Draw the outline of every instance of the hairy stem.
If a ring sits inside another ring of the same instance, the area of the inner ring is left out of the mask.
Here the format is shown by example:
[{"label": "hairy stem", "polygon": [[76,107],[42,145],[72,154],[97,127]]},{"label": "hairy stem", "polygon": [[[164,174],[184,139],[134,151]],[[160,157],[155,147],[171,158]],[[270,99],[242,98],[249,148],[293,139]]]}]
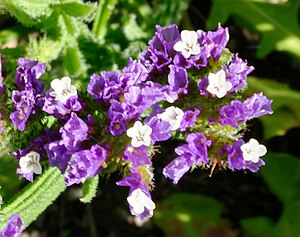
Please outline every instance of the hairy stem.
[{"label": "hairy stem", "polygon": [[25,224],[25,228],[37,218],[66,188],[63,176],[58,169],[53,167],[49,167],[38,177],[33,182],[29,184],[16,196],[8,203],[3,205],[3,207],[0,212],[0,231],[6,226],[8,218],[13,214],[17,214],[21,216]]}]

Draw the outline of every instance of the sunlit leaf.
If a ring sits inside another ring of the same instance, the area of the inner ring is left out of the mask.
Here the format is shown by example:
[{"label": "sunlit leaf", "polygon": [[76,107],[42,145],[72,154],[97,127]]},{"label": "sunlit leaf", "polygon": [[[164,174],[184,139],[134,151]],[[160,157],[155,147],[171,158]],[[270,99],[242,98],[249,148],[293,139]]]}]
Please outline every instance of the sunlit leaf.
[{"label": "sunlit leaf", "polygon": [[75,2],[70,2],[68,3],[64,3],[60,5],[60,8],[66,13],[71,16],[75,17],[79,17],[86,20],[92,20],[95,15],[95,13],[97,5],[96,3],[89,3],[83,4]]},{"label": "sunlit leaf", "polygon": [[83,197],[81,198],[80,199],[81,202],[86,203],[90,203],[95,196],[96,196],[98,184],[99,182],[99,177],[97,174],[97,176],[90,178],[83,183],[83,189],[82,187],[83,193]]},{"label": "sunlit leaf", "polygon": [[215,27],[218,22],[225,23],[231,15],[236,20],[237,24],[242,24],[241,27],[247,27],[256,31],[261,34],[261,39],[257,54],[258,57],[263,57],[274,50],[285,51],[300,58],[300,47],[296,47],[296,45],[300,45],[300,29],[298,23],[298,12],[299,0],[290,0],[280,4],[273,4],[266,0],[213,0],[213,4],[210,15],[207,22],[207,27],[211,29]]}]

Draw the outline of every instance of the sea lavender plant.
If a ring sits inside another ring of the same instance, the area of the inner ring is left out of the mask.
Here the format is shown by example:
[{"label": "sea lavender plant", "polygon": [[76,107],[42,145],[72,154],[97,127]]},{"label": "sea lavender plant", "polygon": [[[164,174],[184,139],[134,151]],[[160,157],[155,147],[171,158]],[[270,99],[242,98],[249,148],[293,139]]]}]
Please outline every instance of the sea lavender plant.
[{"label": "sea lavender plant", "polygon": [[45,90],[42,77],[47,67],[35,60],[19,58],[16,74],[16,84],[11,97],[13,108],[10,114],[11,124],[21,131],[30,131],[34,120],[41,117],[47,121],[48,126],[32,139],[29,145],[10,152],[19,163],[18,174],[31,182],[35,182],[37,176],[43,176],[48,167],[57,167],[62,175],[66,186],[83,183],[99,174],[104,176],[116,171],[122,171],[123,177],[116,185],[129,187],[128,200],[130,212],[141,220],[152,217],[155,207],[150,194],[155,185],[152,160],[157,150],[157,143],[173,138],[181,139],[185,142],[174,150],[177,157],[163,169],[163,175],[175,184],[190,170],[201,169],[210,169],[210,176],[216,167],[234,170],[247,169],[256,173],[264,163],[261,157],[266,154],[266,147],[253,138],[248,141],[243,141],[243,132],[247,125],[248,120],[272,113],[271,102],[261,92],[245,99],[242,94],[247,88],[247,76],[254,68],[250,66],[236,54],[231,53],[226,47],[229,37],[228,29],[219,25],[215,31],[179,31],[175,24],[165,27],[157,26],[155,35],[148,43],[148,47],[140,53],[137,60],[129,58],[126,66],[121,71],[105,71],[91,76],[86,91],[75,87],[72,79],[66,76],[52,81],[49,89]]}]

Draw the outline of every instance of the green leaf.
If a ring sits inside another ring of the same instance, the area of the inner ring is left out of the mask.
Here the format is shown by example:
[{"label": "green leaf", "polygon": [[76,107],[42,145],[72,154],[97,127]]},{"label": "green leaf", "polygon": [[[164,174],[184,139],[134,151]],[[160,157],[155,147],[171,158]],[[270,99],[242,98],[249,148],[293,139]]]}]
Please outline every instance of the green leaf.
[{"label": "green leaf", "polygon": [[225,237],[234,236],[232,231],[227,221],[223,220],[220,216],[222,207],[220,203],[214,199],[207,197],[194,194],[184,193],[178,193],[167,197],[157,205],[154,216],[154,220],[157,225],[164,230],[166,237],[196,237],[217,236],[216,233],[220,236]]},{"label": "green leaf", "polygon": [[157,20],[158,21],[154,24],[159,24],[163,26],[166,26],[172,24],[179,24],[180,20],[181,20],[184,13],[188,8],[190,1],[190,0],[183,1],[181,0],[166,0],[162,1],[154,1],[153,5],[153,18]]},{"label": "green leaf", "polygon": [[23,24],[23,25],[27,26],[31,26],[36,24],[36,22],[26,13],[18,6],[16,6],[12,0],[8,0],[5,4],[5,7],[10,14],[17,18],[17,20]]},{"label": "green leaf", "polygon": [[83,183],[83,189],[82,187],[83,193],[83,197],[81,198],[80,199],[81,202],[86,203],[90,203],[94,197],[95,197],[97,193],[97,189],[99,181],[99,177],[97,174],[97,176],[90,178]]},{"label": "green leaf", "polygon": [[[298,204],[300,205],[300,171],[300,160],[290,155],[284,153],[272,154],[267,155],[265,160],[267,165],[261,169],[262,176],[272,191],[283,203],[291,205],[296,207]],[[296,203],[290,203],[293,199]],[[299,214],[300,217],[300,211]]]},{"label": "green leaf", "polygon": [[97,3],[89,3],[83,4],[75,2],[71,2],[69,3],[65,3],[60,5],[60,7],[64,12],[73,17],[79,18],[90,21],[95,17],[95,15],[97,7]]},{"label": "green leaf", "polygon": [[300,160],[297,158],[287,154],[281,153],[283,154],[268,154],[265,159],[266,165],[261,169],[261,173],[264,179],[274,194],[278,196],[283,203],[284,208],[281,216],[277,223],[274,223],[264,217],[246,219],[242,221],[242,225],[247,232],[251,234],[250,237],[261,237],[270,236],[274,237],[291,236],[298,236],[300,232],[300,224],[299,226],[300,213],[299,209],[300,205],[300,175],[299,177],[300,169]]},{"label": "green leaf", "polygon": [[63,58],[64,66],[68,75],[77,77],[78,76],[84,76],[86,72],[86,67],[83,56],[78,47],[69,47],[65,50]]},{"label": "green leaf", "polygon": [[24,222],[26,227],[36,219],[60,194],[60,193],[64,191],[66,187],[64,181],[64,179],[61,173],[58,169],[53,167],[49,167],[49,168],[43,171],[43,173],[36,178],[33,183],[29,183],[23,190],[19,192],[17,196],[12,199],[9,203],[5,204],[1,210],[0,221],[0,230],[2,230],[5,226],[9,217],[13,214],[17,214],[21,216]]},{"label": "green leaf", "polygon": [[42,38],[36,39],[29,39],[29,43],[26,49],[28,58],[36,59],[41,63],[48,63],[58,58],[62,50],[63,46],[62,42],[53,40],[47,37],[48,36],[43,36]]},{"label": "green leaf", "polygon": [[273,50],[284,51],[296,56],[300,59],[300,47],[295,47],[295,45],[300,45],[300,30],[298,22],[298,12],[299,0],[290,0],[284,3],[278,4],[273,4],[266,0],[213,0],[213,4],[210,15],[207,21],[207,27],[211,29],[216,28],[217,22],[225,23],[229,16],[233,16],[237,23],[240,24],[244,22],[248,23],[242,25],[242,27],[255,28],[253,29],[261,34],[261,41],[257,53],[257,57],[264,57]]},{"label": "green leaf", "polygon": [[299,108],[300,100],[300,92],[289,88],[288,86],[282,83],[277,82],[273,80],[259,78],[249,77],[248,80],[249,89],[247,92],[249,95],[253,93],[262,92],[269,98],[273,100],[272,107],[274,112],[272,115],[268,115],[261,118],[262,123],[263,122],[265,130],[265,138],[268,139],[274,136],[283,135],[291,128],[300,126],[300,112]]},{"label": "green leaf", "polygon": [[30,17],[32,19],[37,20],[42,17],[46,17],[45,18],[50,16],[52,12],[52,9],[50,8],[50,4],[59,3],[59,1],[55,1],[43,0],[44,1],[36,0],[8,0],[7,7],[10,8],[8,7],[12,4],[20,11],[24,13]]},{"label": "green leaf", "polygon": [[247,218],[246,220],[242,220],[242,224],[243,228],[246,233],[250,234],[251,237],[255,237],[268,236],[272,232],[272,228],[274,228],[274,224],[271,219],[270,219],[266,217],[258,217],[254,218]]},{"label": "green leaf", "polygon": [[100,1],[97,12],[96,18],[93,24],[92,32],[93,30],[93,32],[96,36],[100,40],[105,38],[107,32],[108,24],[109,19],[114,9],[114,8],[118,1],[116,0],[108,0],[104,1]]},{"label": "green leaf", "polygon": [[136,15],[132,14],[130,14],[124,19],[123,28],[122,28],[124,33],[126,37],[129,41],[132,41],[147,37],[147,33],[142,30],[139,26],[136,21]]}]

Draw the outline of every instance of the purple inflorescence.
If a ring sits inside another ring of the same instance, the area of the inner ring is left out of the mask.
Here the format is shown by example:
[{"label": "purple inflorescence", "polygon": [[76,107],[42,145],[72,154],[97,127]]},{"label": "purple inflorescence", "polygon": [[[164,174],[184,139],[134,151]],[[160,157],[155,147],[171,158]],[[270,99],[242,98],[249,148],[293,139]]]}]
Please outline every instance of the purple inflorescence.
[{"label": "purple inflorescence", "polygon": [[18,66],[16,70],[16,78],[17,90],[12,91],[12,100],[14,103],[14,112],[10,113],[10,118],[13,124],[21,131],[23,131],[30,116],[36,112],[37,106],[40,106],[41,101],[41,96],[43,93],[44,87],[44,83],[38,79],[44,74],[46,69],[46,65],[38,63],[38,61],[28,59],[20,58],[18,61]]},{"label": "purple inflorescence", "polygon": [[[254,173],[265,163],[261,158],[266,152],[266,148],[253,139],[248,142],[242,140],[243,132],[247,125],[248,120],[272,113],[271,105],[272,101],[261,93],[255,94],[247,99],[240,99],[247,85],[246,77],[254,68],[225,48],[229,39],[228,29],[219,25],[215,31],[179,31],[175,24],[166,27],[156,26],[156,33],[148,43],[148,47],[140,54],[137,60],[129,59],[126,66],[121,71],[105,71],[91,76],[86,92],[79,93],[68,77],[52,80],[50,89],[45,92],[43,83],[38,80],[45,71],[45,66],[33,60],[20,59],[16,77],[17,89],[12,94],[14,109],[10,116],[13,124],[23,131],[29,117],[39,112],[55,117],[55,124],[51,127],[52,133],[41,137],[25,149],[13,153],[18,160],[32,151],[39,153],[44,160],[47,156],[50,166],[56,166],[64,175],[67,186],[82,183],[100,173],[104,175],[117,170],[123,170],[124,176],[116,185],[129,187],[128,201],[131,213],[143,220],[152,216],[155,206],[150,193],[154,187],[152,158],[159,148],[159,144],[171,138],[177,138],[186,142],[175,149],[176,156],[163,170],[163,175],[175,184],[190,170],[197,168],[206,169],[210,168],[212,173],[216,166],[233,170],[248,169]],[[33,179],[33,173],[20,174],[29,180]]]}]

